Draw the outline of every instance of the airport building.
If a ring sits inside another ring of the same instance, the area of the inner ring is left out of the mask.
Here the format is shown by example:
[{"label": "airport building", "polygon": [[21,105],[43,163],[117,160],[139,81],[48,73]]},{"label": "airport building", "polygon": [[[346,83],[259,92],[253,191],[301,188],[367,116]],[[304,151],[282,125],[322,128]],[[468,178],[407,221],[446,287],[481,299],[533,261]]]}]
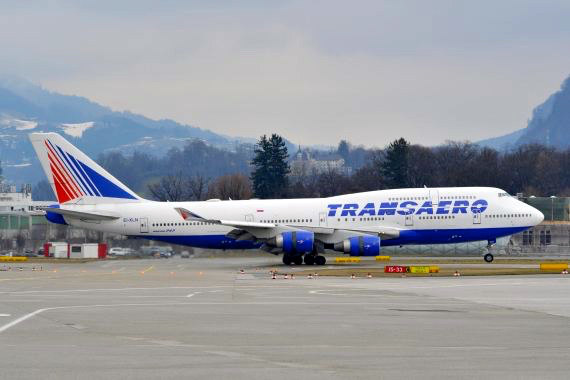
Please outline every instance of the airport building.
[{"label": "airport building", "polygon": [[[31,185],[24,185],[19,189],[13,185],[5,185],[0,183],[0,244],[5,245],[13,245],[13,239],[19,246],[18,241],[31,239],[33,234],[40,230],[46,230],[47,226],[47,222],[43,214],[42,208],[54,202],[44,202],[32,201]],[[13,247],[0,247],[6,249]]]}]

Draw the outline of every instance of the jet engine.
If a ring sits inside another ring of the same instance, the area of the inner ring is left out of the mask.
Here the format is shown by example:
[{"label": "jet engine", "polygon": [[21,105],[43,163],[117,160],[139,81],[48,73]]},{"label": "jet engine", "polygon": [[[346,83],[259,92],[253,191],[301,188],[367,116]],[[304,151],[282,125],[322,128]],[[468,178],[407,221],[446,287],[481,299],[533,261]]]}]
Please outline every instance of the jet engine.
[{"label": "jet engine", "polygon": [[366,236],[359,236],[351,237],[341,242],[334,244],[334,250],[350,254],[350,256],[376,256],[380,254],[380,247],[381,239],[376,236],[364,235]]},{"label": "jet engine", "polygon": [[268,241],[268,243],[276,247],[281,248],[284,252],[289,253],[305,253],[313,251],[314,239],[314,233],[309,231],[286,231],[276,236]]}]

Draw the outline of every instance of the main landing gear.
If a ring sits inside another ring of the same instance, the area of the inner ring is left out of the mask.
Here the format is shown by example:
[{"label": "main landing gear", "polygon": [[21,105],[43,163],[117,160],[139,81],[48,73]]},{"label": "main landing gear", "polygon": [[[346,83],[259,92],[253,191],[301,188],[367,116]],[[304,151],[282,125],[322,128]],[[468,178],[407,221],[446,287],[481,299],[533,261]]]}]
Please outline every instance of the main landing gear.
[{"label": "main landing gear", "polygon": [[291,265],[293,264],[298,265],[302,265],[303,261],[303,257],[300,255],[298,255],[294,256],[285,254],[283,257],[283,263],[286,265]]},{"label": "main landing gear", "polygon": [[294,264],[296,265],[300,265],[304,262],[307,265],[321,265],[321,266],[326,264],[326,259],[324,256],[311,253],[304,254],[304,258],[302,255],[294,255],[296,256],[285,254],[283,257],[283,263],[286,265],[290,265]]},{"label": "main landing gear", "polygon": [[321,255],[311,254],[306,254],[304,258],[304,261],[306,265],[313,265],[313,264],[322,266],[326,264],[326,259],[325,257]]}]

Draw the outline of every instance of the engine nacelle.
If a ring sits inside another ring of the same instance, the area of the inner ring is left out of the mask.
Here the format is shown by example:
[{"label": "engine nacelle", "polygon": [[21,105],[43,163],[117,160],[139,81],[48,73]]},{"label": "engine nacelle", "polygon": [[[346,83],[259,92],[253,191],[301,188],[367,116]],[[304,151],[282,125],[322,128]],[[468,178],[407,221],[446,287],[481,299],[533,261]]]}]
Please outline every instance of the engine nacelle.
[{"label": "engine nacelle", "polygon": [[287,231],[278,235],[274,238],[270,240],[270,244],[282,249],[285,253],[304,253],[313,251],[314,239],[314,233],[309,231]]},{"label": "engine nacelle", "polygon": [[350,256],[376,256],[380,254],[381,239],[376,236],[364,235],[366,236],[358,236],[352,237],[334,245],[334,250],[350,254]]}]

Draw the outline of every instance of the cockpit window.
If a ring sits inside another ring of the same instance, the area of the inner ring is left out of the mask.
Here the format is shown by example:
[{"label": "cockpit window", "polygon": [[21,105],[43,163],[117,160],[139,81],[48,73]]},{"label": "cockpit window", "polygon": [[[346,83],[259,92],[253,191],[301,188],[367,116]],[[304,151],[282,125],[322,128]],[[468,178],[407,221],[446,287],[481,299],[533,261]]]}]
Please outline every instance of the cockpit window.
[{"label": "cockpit window", "polygon": [[509,194],[505,192],[501,193],[499,193],[498,196],[499,198],[504,197],[510,197],[510,194]]}]

